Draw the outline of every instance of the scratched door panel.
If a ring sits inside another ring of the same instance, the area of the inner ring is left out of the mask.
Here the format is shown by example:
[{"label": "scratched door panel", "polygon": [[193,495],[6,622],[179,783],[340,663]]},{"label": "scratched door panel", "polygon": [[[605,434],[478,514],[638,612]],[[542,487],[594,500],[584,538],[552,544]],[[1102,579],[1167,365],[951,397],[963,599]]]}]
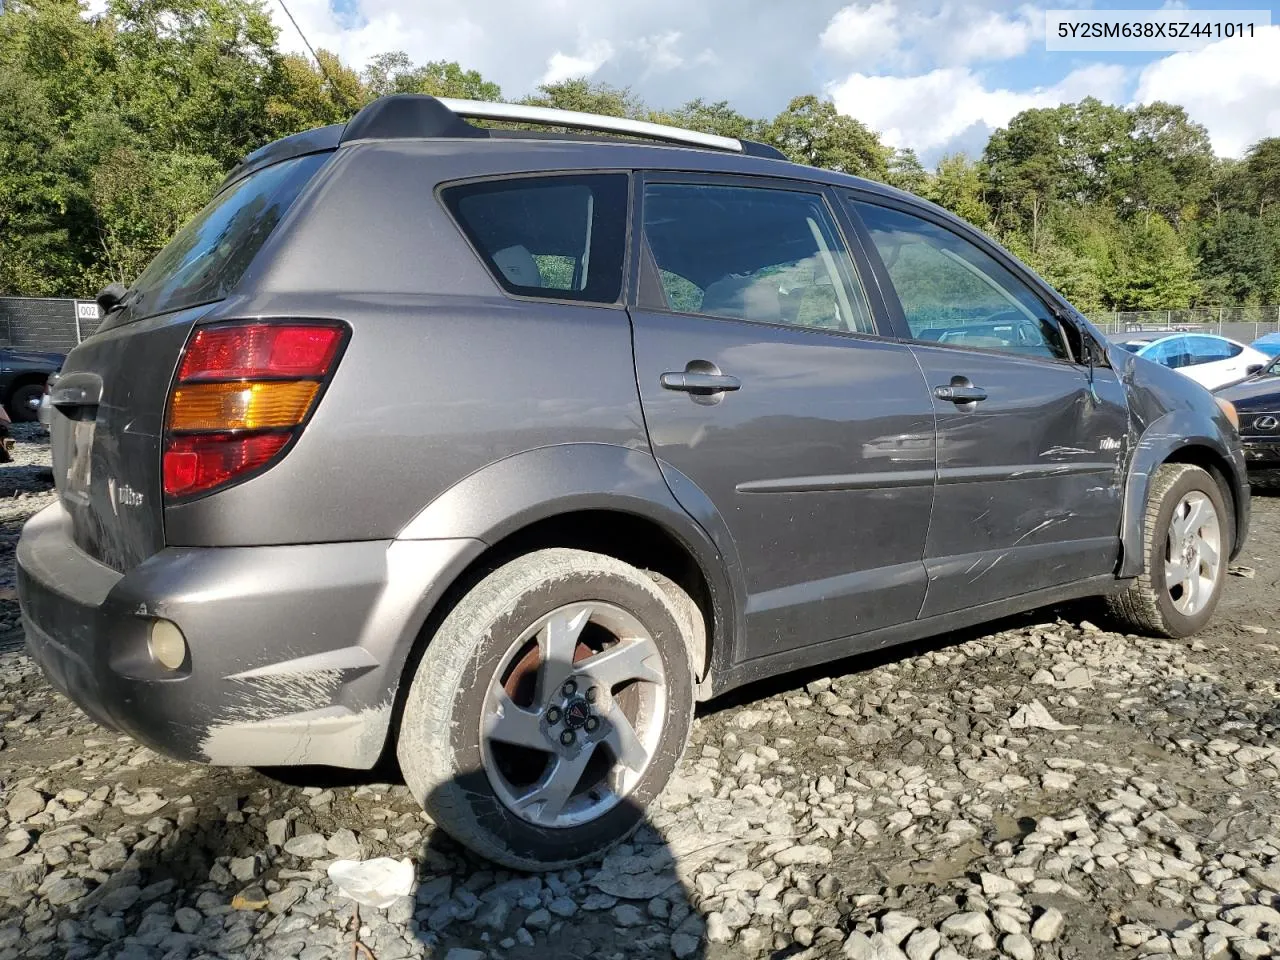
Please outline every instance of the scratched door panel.
[{"label": "scratched door panel", "polygon": [[1123,464],[1129,424],[1123,389],[1111,370],[1096,369],[1091,391],[1087,369],[1073,364],[1007,354],[912,345],[931,386],[945,385],[958,375],[987,392],[985,401],[962,406],[935,398],[938,446],[938,478],[925,558],[929,582],[922,616],[930,616],[1110,572],[1118,559]]}]

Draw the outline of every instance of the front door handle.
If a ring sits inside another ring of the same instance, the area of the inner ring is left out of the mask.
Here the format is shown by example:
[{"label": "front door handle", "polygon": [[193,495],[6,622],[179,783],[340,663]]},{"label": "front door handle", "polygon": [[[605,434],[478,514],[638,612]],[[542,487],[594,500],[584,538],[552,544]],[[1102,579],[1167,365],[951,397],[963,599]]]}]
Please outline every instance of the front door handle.
[{"label": "front door handle", "polygon": [[738,378],[729,375],[690,371],[663,373],[660,378],[661,386],[665,389],[706,396],[739,390],[742,384]]},{"label": "front door handle", "polygon": [[934,388],[934,394],[938,399],[952,402],[958,405],[962,404],[979,402],[987,399],[988,394],[984,389],[968,384],[951,384]]}]

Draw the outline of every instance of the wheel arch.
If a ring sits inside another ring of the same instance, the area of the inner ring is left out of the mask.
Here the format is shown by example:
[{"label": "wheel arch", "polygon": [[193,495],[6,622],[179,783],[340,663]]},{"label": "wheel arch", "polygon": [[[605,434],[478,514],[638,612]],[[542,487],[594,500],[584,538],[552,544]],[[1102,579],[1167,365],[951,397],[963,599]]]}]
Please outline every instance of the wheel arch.
[{"label": "wheel arch", "polygon": [[427,504],[402,530],[397,540],[467,538],[484,544],[479,553],[468,556],[430,591],[437,597],[406,630],[399,647],[399,662],[387,665],[398,684],[392,720],[392,743],[408,681],[440,623],[461,597],[489,573],[512,558],[547,546],[574,547],[605,554],[662,575],[689,593],[702,615],[706,630],[697,651],[691,650],[700,699],[710,695],[714,678],[727,672],[739,604],[722,552],[700,522],[684,510],[672,494],[657,463],[648,451],[600,443],[545,446],[496,462],[463,479]]},{"label": "wheel arch", "polygon": [[1146,429],[1138,440],[1126,479],[1121,537],[1122,553],[1118,576],[1131,579],[1144,571],[1143,524],[1152,474],[1162,465],[1168,463],[1187,463],[1203,468],[1216,480],[1225,499],[1231,506],[1231,559],[1238,555],[1247,534],[1249,515],[1249,488],[1244,464],[1218,436],[1212,424],[1205,424],[1171,412]]}]

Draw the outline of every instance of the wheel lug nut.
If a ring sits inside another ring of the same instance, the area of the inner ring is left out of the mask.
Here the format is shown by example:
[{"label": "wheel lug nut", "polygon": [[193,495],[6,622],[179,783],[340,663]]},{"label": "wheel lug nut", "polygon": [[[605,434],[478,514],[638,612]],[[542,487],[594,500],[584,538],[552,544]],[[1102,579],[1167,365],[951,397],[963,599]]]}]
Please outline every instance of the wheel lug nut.
[{"label": "wheel lug nut", "polygon": [[567,697],[572,696],[577,692],[577,683],[571,679],[565,682],[562,688],[563,695]]},{"label": "wheel lug nut", "polygon": [[546,712],[546,718],[548,723],[552,725],[559,723],[561,716],[561,712],[558,707],[552,706]]},{"label": "wheel lug nut", "polygon": [[590,687],[585,693],[585,698],[588,703],[595,703],[598,696],[598,689],[595,687]]},{"label": "wheel lug nut", "polygon": [[573,744],[575,740],[575,735],[573,731],[565,728],[560,735],[560,741],[563,745],[568,746]]},{"label": "wheel lug nut", "polygon": [[591,733],[598,729],[600,723],[599,718],[595,716],[590,716],[585,722],[584,727],[587,732]]}]

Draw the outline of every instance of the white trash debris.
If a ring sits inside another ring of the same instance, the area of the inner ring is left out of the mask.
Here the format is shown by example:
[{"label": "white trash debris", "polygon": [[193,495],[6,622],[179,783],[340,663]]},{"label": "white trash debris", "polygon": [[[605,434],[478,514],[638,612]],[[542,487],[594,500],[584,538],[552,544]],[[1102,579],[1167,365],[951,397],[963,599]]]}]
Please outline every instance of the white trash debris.
[{"label": "white trash debris", "polygon": [[1053,731],[1061,731],[1079,729],[1073,725],[1064,725],[1053,718],[1045,707],[1037,699],[1019,707],[1010,718],[1009,722],[1011,727],[1015,729],[1038,728]]},{"label": "white trash debris", "polygon": [[364,861],[336,860],[328,867],[328,876],[337,886],[342,894],[363,905],[378,908],[388,908],[402,897],[409,895],[413,890],[415,875],[413,863],[407,858],[396,860],[385,856]]}]

